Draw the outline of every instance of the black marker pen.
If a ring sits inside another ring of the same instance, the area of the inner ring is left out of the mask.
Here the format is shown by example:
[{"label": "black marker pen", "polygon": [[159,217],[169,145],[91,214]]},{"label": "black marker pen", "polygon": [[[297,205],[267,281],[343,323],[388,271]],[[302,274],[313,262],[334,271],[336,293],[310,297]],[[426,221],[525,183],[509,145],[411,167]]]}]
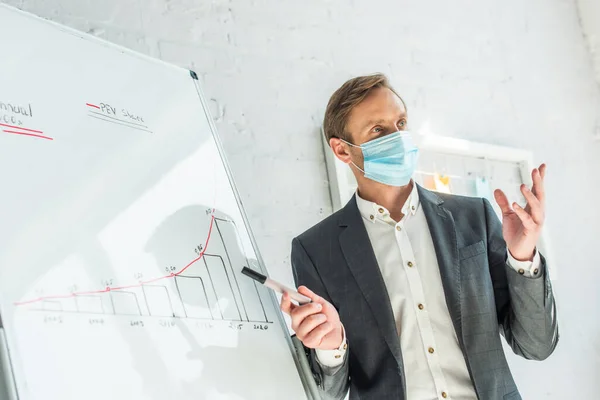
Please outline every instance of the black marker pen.
[{"label": "black marker pen", "polygon": [[245,275],[251,278],[269,288],[277,292],[282,294],[286,291],[294,301],[295,300],[300,304],[310,303],[311,299],[299,293],[295,290],[290,288],[263,275],[253,270],[244,266],[241,272]]}]

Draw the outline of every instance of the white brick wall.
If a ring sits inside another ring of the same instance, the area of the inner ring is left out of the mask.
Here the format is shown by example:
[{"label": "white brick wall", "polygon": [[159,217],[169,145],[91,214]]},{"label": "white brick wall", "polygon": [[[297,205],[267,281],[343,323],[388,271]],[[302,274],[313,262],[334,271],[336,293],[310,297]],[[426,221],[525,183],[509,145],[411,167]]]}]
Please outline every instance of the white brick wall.
[{"label": "white brick wall", "polygon": [[[600,85],[600,2],[596,0],[577,0],[579,8],[579,13],[585,39],[589,47],[594,64],[596,78],[599,85]],[[599,124],[599,135],[600,133],[600,122]]]},{"label": "white brick wall", "polygon": [[600,223],[598,174],[600,170],[599,143],[591,142],[595,127],[600,119],[600,95],[574,0],[458,0],[454,1],[360,0],[228,0],[10,0],[6,2],[170,62],[197,70],[204,84],[240,192],[263,255],[274,278],[290,282],[289,245],[291,238],[327,215],[331,209],[319,133],[324,108],[331,92],[352,75],[380,71],[386,73],[409,104],[411,124],[416,129],[427,123],[436,134],[532,149],[538,160],[548,162],[548,224],[556,258],[549,262],[560,263],[560,281],[555,283],[561,320],[561,342],[554,356],[542,363],[513,360],[513,369],[525,399],[595,399],[600,371],[600,269],[596,263]]}]

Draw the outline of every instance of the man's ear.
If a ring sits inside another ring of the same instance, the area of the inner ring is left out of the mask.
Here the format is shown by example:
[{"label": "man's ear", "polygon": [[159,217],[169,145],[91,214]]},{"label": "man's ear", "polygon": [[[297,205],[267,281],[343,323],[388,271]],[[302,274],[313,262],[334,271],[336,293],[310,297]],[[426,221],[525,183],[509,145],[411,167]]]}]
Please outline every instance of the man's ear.
[{"label": "man's ear", "polygon": [[336,157],[341,161],[347,164],[351,162],[351,157],[349,151],[349,146],[338,138],[332,137],[329,142],[331,149]]}]

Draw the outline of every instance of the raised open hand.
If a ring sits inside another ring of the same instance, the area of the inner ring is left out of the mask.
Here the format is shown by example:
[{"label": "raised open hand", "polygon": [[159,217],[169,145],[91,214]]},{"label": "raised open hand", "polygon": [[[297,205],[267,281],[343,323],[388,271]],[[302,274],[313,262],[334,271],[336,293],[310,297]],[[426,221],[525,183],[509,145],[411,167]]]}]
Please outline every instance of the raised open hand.
[{"label": "raised open hand", "polygon": [[514,202],[511,207],[505,194],[499,189],[495,190],[494,195],[497,202],[502,212],[503,236],[506,242],[511,255],[516,259],[522,261],[532,260],[535,253],[535,249],[540,236],[545,218],[545,204],[544,179],[546,172],[546,165],[543,164],[538,168],[533,169],[532,174],[533,187],[530,190],[525,184],[521,185],[521,191],[527,202],[524,208]]}]

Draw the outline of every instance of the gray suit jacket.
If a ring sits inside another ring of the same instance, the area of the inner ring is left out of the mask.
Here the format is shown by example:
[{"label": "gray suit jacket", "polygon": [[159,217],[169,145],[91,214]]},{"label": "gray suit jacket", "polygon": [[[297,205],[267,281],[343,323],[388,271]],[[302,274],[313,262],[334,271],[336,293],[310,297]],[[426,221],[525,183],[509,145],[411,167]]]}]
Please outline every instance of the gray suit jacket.
[{"label": "gray suit jacket", "polygon": [[[479,400],[516,400],[521,398],[508,366],[500,339],[501,333],[515,353],[528,359],[543,360],[553,352],[559,340],[555,306],[545,260],[542,255],[542,272],[535,278],[524,277],[507,265],[507,248],[502,236],[501,224],[488,201],[484,199],[437,194],[418,187],[420,199],[433,240],[441,274],[447,306]],[[345,207],[294,239],[292,243],[292,264],[296,285],[305,285],[334,305],[338,311],[346,332],[349,350],[343,365],[333,371],[319,367],[314,350],[305,349],[317,384],[324,399],[343,399],[350,388],[350,399],[392,399],[407,400],[404,369],[399,339],[387,291],[354,196]]]}]

